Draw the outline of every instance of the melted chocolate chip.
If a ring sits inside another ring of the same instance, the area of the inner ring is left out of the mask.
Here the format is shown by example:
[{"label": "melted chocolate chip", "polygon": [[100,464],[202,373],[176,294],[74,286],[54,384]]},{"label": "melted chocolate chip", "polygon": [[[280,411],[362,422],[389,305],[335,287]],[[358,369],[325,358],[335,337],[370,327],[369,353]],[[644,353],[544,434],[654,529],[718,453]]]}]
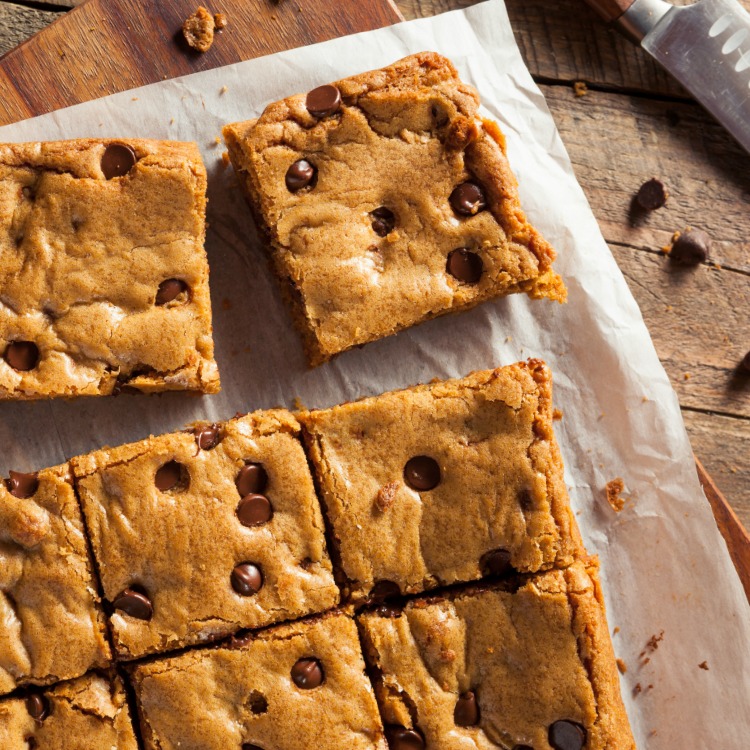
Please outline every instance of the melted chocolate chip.
[{"label": "melted chocolate chip", "polygon": [[261,494],[265,491],[268,481],[268,476],[266,471],[261,463],[251,462],[242,467],[238,473],[235,482],[238,491],[241,497],[244,497],[251,494]]},{"label": "melted chocolate chip", "polygon": [[285,178],[285,182],[287,189],[291,192],[296,192],[308,186],[313,184],[316,176],[316,168],[306,160],[300,159],[292,164],[288,169]]},{"label": "melted chocolate chip", "polygon": [[264,749],[257,745],[248,743],[244,743],[242,746],[242,750],[264,750]]},{"label": "melted chocolate chip", "polygon": [[153,607],[151,602],[146,594],[133,588],[126,588],[113,602],[113,607],[136,619],[147,621],[151,619],[153,614]]},{"label": "melted chocolate chip", "polygon": [[16,472],[11,470],[9,473],[9,478],[6,483],[10,494],[20,499],[29,498],[35,494],[39,485],[38,475],[35,473],[26,473]]},{"label": "melted chocolate chip", "polygon": [[372,229],[379,237],[385,237],[394,229],[396,220],[395,214],[389,209],[385,207],[380,207],[369,213],[372,220]]},{"label": "melted chocolate chip", "polygon": [[456,213],[463,216],[472,216],[486,208],[487,204],[483,188],[475,182],[467,181],[457,186],[452,192],[449,199],[451,206]]},{"label": "melted chocolate chip", "polygon": [[480,561],[480,565],[485,576],[488,575],[498,576],[508,572],[511,568],[511,556],[510,552],[504,549],[498,549],[487,552],[483,555]]},{"label": "melted chocolate chip", "polygon": [[237,507],[236,512],[241,524],[247,527],[252,527],[264,524],[271,520],[273,513],[273,508],[268,498],[261,494],[251,494],[244,496]]},{"label": "melted chocolate chip", "polygon": [[479,707],[477,702],[475,693],[472,691],[467,691],[459,696],[454,709],[454,721],[456,725],[465,727],[474,726],[479,723]]},{"label": "melted chocolate chip", "polygon": [[183,465],[173,460],[166,463],[159,468],[155,475],[155,486],[162,492],[170,490],[176,487],[180,482],[182,477]]},{"label": "melted chocolate chip", "polygon": [[640,187],[636,196],[636,201],[641,208],[647,211],[654,211],[664,206],[668,196],[664,183],[655,177],[646,182]]},{"label": "melted chocolate chip", "polygon": [[335,85],[328,84],[316,88],[310,91],[306,97],[306,107],[308,111],[313,117],[320,118],[326,117],[336,113],[340,109],[341,103],[341,97],[339,89]]},{"label": "melted chocolate chip", "polygon": [[37,693],[30,693],[26,699],[26,707],[28,712],[34,720],[40,723],[44,721],[50,714],[50,705],[48,700],[44,695]]},{"label": "melted chocolate chip", "polygon": [[6,362],[14,369],[18,371],[28,371],[33,369],[37,366],[39,359],[39,349],[35,343],[28,341],[12,341],[7,346],[3,355]]},{"label": "melted chocolate chip", "polygon": [[548,738],[550,745],[556,750],[582,750],[586,742],[587,737],[586,730],[579,723],[567,720],[558,720],[549,727]]},{"label": "melted chocolate chip", "polygon": [[101,168],[104,175],[107,180],[126,175],[137,161],[137,157],[134,151],[131,147],[124,144],[112,144],[106,147],[101,159]]},{"label": "melted chocolate chip", "polygon": [[296,686],[305,690],[317,688],[324,682],[324,674],[322,666],[318,660],[314,658],[300,658],[293,666],[291,672],[291,677]]},{"label": "melted chocolate chip", "polygon": [[483,262],[481,257],[476,253],[471,251],[467,248],[459,248],[450,252],[447,259],[446,271],[460,282],[472,284],[476,283],[480,280],[483,270]]},{"label": "melted chocolate chip", "polygon": [[400,596],[401,592],[398,584],[389,580],[382,580],[377,582],[371,590],[369,596],[370,603],[380,603],[387,599]]},{"label": "melted chocolate chip", "polygon": [[701,230],[691,230],[683,231],[674,242],[670,250],[669,255],[670,260],[686,265],[695,265],[704,262],[708,259],[711,242],[710,238],[707,233]]},{"label": "melted chocolate chip", "polygon": [[172,301],[182,294],[188,291],[188,285],[182,280],[174,278],[170,278],[160,283],[156,296],[155,301],[156,306],[162,306]]},{"label": "melted chocolate chip", "polygon": [[221,435],[219,425],[213,424],[206,427],[196,427],[194,431],[196,442],[198,446],[201,450],[210,450],[216,446],[220,441]]},{"label": "melted chocolate chip", "polygon": [[512,750],[535,750],[532,747],[524,744],[520,744],[513,746]]},{"label": "melted chocolate chip", "polygon": [[408,486],[417,491],[427,491],[432,489],[438,485],[441,480],[441,472],[438,464],[433,458],[426,456],[416,456],[408,460],[404,469],[404,479]]},{"label": "melted chocolate chip", "polygon": [[392,750],[422,750],[425,746],[425,742],[423,737],[419,731],[414,729],[408,729],[402,726],[396,725],[387,725],[385,729],[390,749]]},{"label": "melted chocolate chip", "polygon": [[233,589],[239,594],[243,596],[251,596],[259,592],[263,586],[263,576],[260,568],[252,563],[247,562],[236,565],[233,570],[230,578]]}]

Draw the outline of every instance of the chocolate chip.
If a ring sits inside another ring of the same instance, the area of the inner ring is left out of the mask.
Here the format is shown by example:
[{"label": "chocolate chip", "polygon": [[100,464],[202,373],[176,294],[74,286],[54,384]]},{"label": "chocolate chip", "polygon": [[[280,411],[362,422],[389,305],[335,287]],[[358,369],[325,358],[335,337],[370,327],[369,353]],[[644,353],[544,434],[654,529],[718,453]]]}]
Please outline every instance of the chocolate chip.
[{"label": "chocolate chip", "polygon": [[18,498],[24,499],[33,496],[37,491],[39,484],[38,475],[35,473],[26,473],[16,472],[11,470],[9,473],[9,478],[6,483],[10,494]]},{"label": "chocolate chip", "polygon": [[273,515],[273,508],[268,498],[261,494],[248,494],[240,502],[237,507],[236,513],[243,526],[250,527],[258,526],[270,521]]},{"label": "chocolate chip", "polygon": [[467,248],[459,248],[450,252],[447,259],[446,271],[459,281],[472,284],[476,283],[480,280],[483,270],[483,262],[480,256],[476,253],[471,251]]},{"label": "chocolate chip", "polygon": [[669,253],[670,260],[687,265],[695,265],[704,262],[708,259],[711,240],[707,233],[701,230],[696,230],[690,229],[681,233],[673,243]]},{"label": "chocolate chip", "polygon": [[268,476],[266,471],[261,463],[251,462],[242,467],[237,476],[235,482],[238,492],[242,498],[250,494],[261,494],[265,491],[268,481]]},{"label": "chocolate chip", "polygon": [[586,742],[587,735],[585,729],[579,723],[567,720],[558,720],[549,727],[548,738],[550,745],[556,750],[582,750]]},{"label": "chocolate chip", "polygon": [[463,216],[472,216],[486,208],[487,204],[483,188],[475,182],[467,181],[457,186],[452,192],[449,199],[451,206],[456,213]]},{"label": "chocolate chip", "polygon": [[248,743],[244,743],[242,746],[242,750],[264,750],[260,746],[253,744]]},{"label": "chocolate chip", "polygon": [[750,351],[748,351],[740,363],[740,369],[747,373],[750,373]]},{"label": "chocolate chip", "polygon": [[389,209],[385,207],[380,207],[369,213],[372,220],[372,229],[379,237],[385,237],[394,229],[396,220],[395,214]]},{"label": "chocolate chip", "polygon": [[151,619],[153,614],[153,607],[151,602],[146,594],[133,588],[126,588],[113,602],[114,609],[121,611],[134,618],[147,621]]},{"label": "chocolate chip", "polygon": [[28,371],[34,369],[38,363],[39,359],[39,349],[35,343],[28,341],[13,341],[8,344],[3,355],[7,363],[14,369],[18,371]]},{"label": "chocolate chip", "polygon": [[376,615],[380,617],[394,618],[400,616],[402,612],[401,608],[394,604],[388,603],[384,603],[377,607],[373,610]]},{"label": "chocolate chip", "polygon": [[32,186],[23,186],[21,191],[24,198],[28,200],[35,200],[35,188]]},{"label": "chocolate chip", "polygon": [[291,672],[291,677],[296,686],[302,689],[313,689],[318,687],[324,682],[324,674],[322,666],[318,660],[314,658],[301,658],[293,666]]},{"label": "chocolate chip", "polygon": [[155,475],[155,486],[162,492],[170,490],[176,487],[181,482],[184,466],[176,461],[173,460],[166,463],[159,468]]},{"label": "chocolate chip", "polygon": [[181,294],[185,293],[188,289],[188,285],[182,280],[174,278],[170,278],[160,283],[155,300],[156,306],[162,306],[174,300]]},{"label": "chocolate chip", "polygon": [[508,572],[511,566],[511,556],[510,552],[504,549],[497,549],[488,552],[483,555],[480,561],[480,565],[484,574],[497,576]]},{"label": "chocolate chip", "polygon": [[432,489],[438,485],[441,480],[441,472],[438,464],[433,458],[426,456],[416,456],[408,460],[404,469],[404,478],[406,483],[413,489],[420,491],[427,491]]},{"label": "chocolate chip", "polygon": [[398,584],[389,580],[382,580],[377,582],[371,590],[369,596],[370,602],[375,603],[383,602],[385,599],[400,596],[401,592]]},{"label": "chocolate chip", "polygon": [[218,425],[214,424],[206,427],[195,427],[194,432],[198,447],[202,450],[209,450],[215,447],[220,441],[220,429]]},{"label": "chocolate chip", "polygon": [[256,690],[252,690],[247,702],[253,714],[258,715],[262,715],[268,711],[268,700],[262,693]]},{"label": "chocolate chip", "polygon": [[664,183],[655,177],[646,182],[640,187],[636,196],[636,201],[641,208],[647,211],[653,211],[664,206],[668,196]]},{"label": "chocolate chip", "polygon": [[313,117],[320,118],[326,117],[336,113],[340,109],[341,103],[341,97],[339,89],[335,85],[328,84],[316,88],[310,91],[306,97],[306,107],[308,111]]},{"label": "chocolate chip", "polygon": [[230,578],[233,589],[239,594],[243,596],[251,596],[259,592],[263,586],[263,576],[260,568],[252,563],[247,562],[236,565],[233,570]]},{"label": "chocolate chip", "polygon": [[425,747],[425,742],[423,737],[419,731],[414,729],[408,729],[402,726],[396,725],[387,725],[385,729],[390,749],[392,750],[420,750]]},{"label": "chocolate chip", "polygon": [[137,157],[133,149],[129,146],[122,144],[110,144],[105,150],[101,159],[101,168],[104,175],[107,180],[126,175],[137,161]]},{"label": "chocolate chip", "polygon": [[50,714],[50,705],[48,700],[44,695],[37,693],[30,693],[26,699],[26,707],[28,712],[34,720],[40,723],[44,721]]},{"label": "chocolate chip", "polygon": [[519,744],[513,746],[512,750],[535,750],[531,746]]},{"label": "chocolate chip", "polygon": [[459,696],[454,709],[454,723],[458,726],[468,727],[477,725],[479,722],[479,707],[477,703],[476,696],[473,691],[467,691]]},{"label": "chocolate chip", "polygon": [[300,159],[292,164],[288,169],[286,174],[285,181],[287,189],[291,192],[296,192],[312,184],[316,176],[316,168],[306,160]]}]

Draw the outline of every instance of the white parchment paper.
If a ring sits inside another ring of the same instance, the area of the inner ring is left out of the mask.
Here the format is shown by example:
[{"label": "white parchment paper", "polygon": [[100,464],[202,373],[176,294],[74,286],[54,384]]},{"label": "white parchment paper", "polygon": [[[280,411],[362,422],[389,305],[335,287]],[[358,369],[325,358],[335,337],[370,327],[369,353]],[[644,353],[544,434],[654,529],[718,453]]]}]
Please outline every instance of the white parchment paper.
[{"label": "white parchment paper", "polygon": [[[555,374],[555,404],[565,412],[557,430],[566,464],[566,479],[588,549],[600,554],[611,629],[616,652],[629,667],[621,686],[639,748],[745,750],[750,747],[750,609],[698,481],[677,400],[658,359],[639,311],[598,228],[543,99],[520,58],[503,2],[493,0],[471,8],[160,83],[1,128],[1,141],[46,140],[82,137],[136,137],[198,141],[209,170],[209,256],[217,354],[223,385],[223,393],[209,398],[175,394],[0,405],[0,471],[37,469],[90,450],[176,429],[195,418],[225,419],[240,411],[292,403],[298,396],[306,406],[323,406],[439,377],[456,376],[534,356],[548,360]],[[318,369],[307,371],[299,342],[264,260],[248,210],[215,141],[224,123],[259,116],[266,103],[335,79],[384,65],[425,48],[450,56],[465,79],[479,88],[487,112],[503,125],[526,212],[560,253],[556,266],[569,288],[569,303],[563,306],[518,295],[432,322],[349,353]],[[617,515],[604,500],[604,483],[618,475],[624,477],[632,501]],[[664,635],[648,664],[641,655],[651,635]]]}]

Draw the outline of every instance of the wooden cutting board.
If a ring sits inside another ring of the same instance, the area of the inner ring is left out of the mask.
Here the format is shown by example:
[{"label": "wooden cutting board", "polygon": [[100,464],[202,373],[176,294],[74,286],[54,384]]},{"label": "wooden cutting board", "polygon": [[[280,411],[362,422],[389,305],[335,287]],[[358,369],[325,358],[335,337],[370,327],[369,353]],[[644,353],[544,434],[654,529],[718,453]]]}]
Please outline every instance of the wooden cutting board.
[{"label": "wooden cutting board", "polygon": [[[195,10],[200,0],[88,0],[0,59],[0,124],[6,124],[127,89],[361,31],[379,28],[403,20],[392,0],[219,0],[209,10],[226,14],[229,26],[217,36],[211,50],[201,55],[186,47],[180,33],[183,20]],[[696,460],[699,476],[746,591],[750,599],[750,538],[731,508],[701,464]]]}]

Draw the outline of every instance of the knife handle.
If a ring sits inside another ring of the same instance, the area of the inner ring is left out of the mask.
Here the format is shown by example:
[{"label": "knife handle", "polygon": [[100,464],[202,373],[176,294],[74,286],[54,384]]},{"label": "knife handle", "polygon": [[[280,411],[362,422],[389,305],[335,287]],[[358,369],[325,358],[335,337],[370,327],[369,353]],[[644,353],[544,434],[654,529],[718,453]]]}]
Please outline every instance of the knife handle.
[{"label": "knife handle", "polygon": [[633,4],[636,0],[586,0],[587,4],[593,8],[607,23],[612,23],[618,20]]}]

